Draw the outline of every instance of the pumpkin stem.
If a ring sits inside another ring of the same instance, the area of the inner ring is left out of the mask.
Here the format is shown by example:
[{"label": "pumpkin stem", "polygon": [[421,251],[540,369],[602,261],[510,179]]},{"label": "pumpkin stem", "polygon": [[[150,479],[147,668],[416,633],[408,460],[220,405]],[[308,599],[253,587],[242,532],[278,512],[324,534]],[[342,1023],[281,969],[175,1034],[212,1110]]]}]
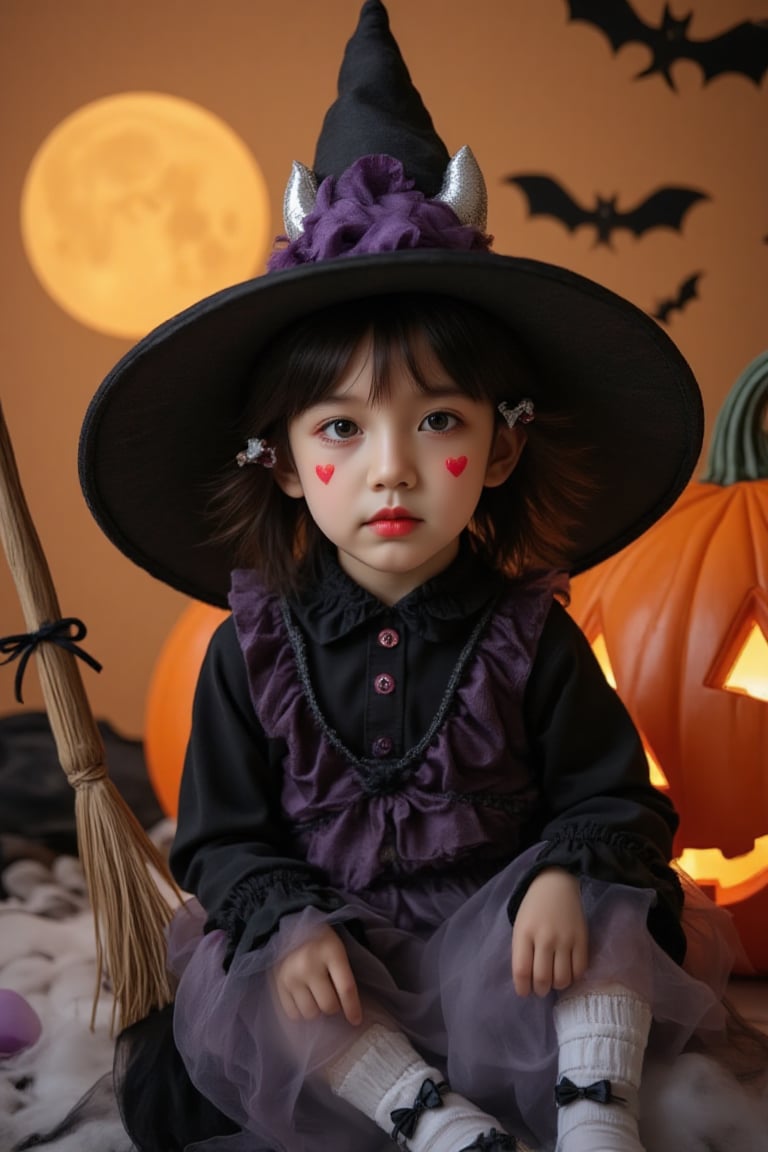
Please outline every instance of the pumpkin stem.
[{"label": "pumpkin stem", "polygon": [[701,478],[703,482],[710,482],[725,486],[741,481],[768,479],[768,433],[764,425],[764,413],[768,405],[768,350],[749,364],[733,385],[717,417],[708,456],[706,469]]}]

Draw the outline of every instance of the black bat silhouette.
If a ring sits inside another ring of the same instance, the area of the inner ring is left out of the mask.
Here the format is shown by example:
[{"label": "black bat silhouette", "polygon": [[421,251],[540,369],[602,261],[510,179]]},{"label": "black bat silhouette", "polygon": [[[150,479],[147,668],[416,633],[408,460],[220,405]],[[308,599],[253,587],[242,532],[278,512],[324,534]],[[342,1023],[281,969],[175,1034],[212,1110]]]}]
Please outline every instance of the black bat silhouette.
[{"label": "black bat silhouette", "polygon": [[659,301],[655,311],[651,313],[653,318],[665,324],[669,324],[669,318],[672,312],[682,311],[691,300],[698,299],[698,283],[702,275],[700,271],[685,279],[681,284],[675,296]]},{"label": "black bat silhouette", "polygon": [[692,12],[681,19],[674,19],[666,2],[660,26],[645,24],[627,0],[568,0],[570,19],[590,23],[604,33],[615,53],[627,43],[639,42],[651,50],[652,56],[650,65],[634,78],[638,79],[655,74],[662,75],[669,87],[676,91],[670,69],[677,60],[686,59],[697,63],[703,71],[703,84],[726,72],[738,73],[759,84],[768,68],[768,21],[744,21],[709,39],[695,40],[689,38],[687,32]]},{"label": "black bat silhouette", "polygon": [[570,232],[586,224],[596,228],[596,243],[610,246],[611,233],[624,228],[639,237],[651,229],[665,227],[681,230],[685,214],[697,201],[709,199],[706,194],[695,189],[679,186],[671,186],[659,188],[631,210],[624,212],[617,209],[617,195],[606,199],[596,195],[595,207],[583,208],[558,181],[548,175],[523,173],[504,176],[504,182],[517,185],[527,197],[530,216],[546,215],[559,219]]}]

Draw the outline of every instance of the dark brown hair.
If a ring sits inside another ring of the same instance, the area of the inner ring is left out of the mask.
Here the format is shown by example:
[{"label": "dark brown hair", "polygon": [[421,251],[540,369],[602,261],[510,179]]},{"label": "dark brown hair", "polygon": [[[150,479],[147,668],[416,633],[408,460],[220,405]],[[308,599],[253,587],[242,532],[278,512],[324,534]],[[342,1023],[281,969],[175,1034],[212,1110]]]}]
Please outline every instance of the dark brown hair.
[{"label": "dark brown hair", "polygon": [[[245,406],[233,456],[249,437],[264,437],[282,459],[290,459],[288,430],[291,420],[328,394],[345,371],[362,339],[370,335],[373,351],[372,401],[386,394],[392,370],[403,366],[420,389],[429,392],[430,384],[418,350],[426,344],[461,390],[474,399],[486,399],[495,407],[504,399],[511,405],[526,396],[536,403],[535,421],[527,427],[527,443],[512,476],[500,487],[484,488],[468,532],[471,545],[491,566],[517,573],[536,567],[566,568],[580,507],[590,488],[584,447],[573,443],[566,413],[547,412],[544,393],[521,345],[504,325],[474,306],[447,297],[394,295],[371,298],[315,312],[272,340],[259,359],[254,385]],[[224,480],[214,502],[215,515],[224,526],[219,538],[233,544],[239,566],[257,568],[270,589],[295,589],[303,577],[314,577],[325,539],[309,517],[305,502],[285,496],[270,470],[255,465],[237,469]]]}]

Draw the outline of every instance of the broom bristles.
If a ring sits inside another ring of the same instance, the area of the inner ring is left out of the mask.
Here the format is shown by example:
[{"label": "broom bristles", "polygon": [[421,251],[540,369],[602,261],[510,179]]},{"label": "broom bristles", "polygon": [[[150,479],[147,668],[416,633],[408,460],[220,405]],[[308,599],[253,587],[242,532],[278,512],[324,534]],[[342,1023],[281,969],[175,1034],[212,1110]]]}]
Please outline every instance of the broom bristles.
[{"label": "broom bristles", "polygon": [[[165,963],[165,928],[174,914],[149,868],[181,899],[162,856],[107,775],[101,737],[87,699],[74,654],[53,643],[42,643],[37,651],[40,682],[61,765],[75,792],[75,811],[78,845],[93,913],[97,958],[97,979],[91,1021],[94,1025],[102,979],[106,968],[114,991],[112,1025],[118,1015],[123,1028],[172,1001],[172,991]],[[9,435],[0,404],[0,537],[19,595],[28,632],[35,633],[43,624],[61,621],[61,612],[51,574],[24,496]]]},{"label": "broom bristles", "polygon": [[92,1016],[93,1026],[103,979],[106,971],[114,996],[112,1024],[118,1016],[121,1027],[126,1027],[173,1000],[173,988],[166,964],[165,930],[173,915],[173,910],[150,871],[151,867],[180,895],[168,874],[164,858],[150,839],[107,775],[94,782],[80,785],[75,792],[75,811],[79,848],[93,913],[96,943],[97,977]]}]

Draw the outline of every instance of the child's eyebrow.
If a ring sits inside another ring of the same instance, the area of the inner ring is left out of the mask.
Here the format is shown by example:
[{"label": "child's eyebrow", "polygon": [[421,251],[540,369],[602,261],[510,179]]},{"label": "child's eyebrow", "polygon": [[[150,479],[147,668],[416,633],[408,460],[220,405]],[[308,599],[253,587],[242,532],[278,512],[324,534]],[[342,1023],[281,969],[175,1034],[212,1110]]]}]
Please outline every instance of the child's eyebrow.
[{"label": "child's eyebrow", "polygon": [[368,398],[356,396],[345,389],[337,392],[332,392],[313,402],[308,408],[314,409],[325,406],[337,405],[340,403],[347,405],[357,405],[363,407],[368,407]]},{"label": "child's eyebrow", "polygon": [[[370,398],[351,394],[346,388],[337,392],[331,392],[308,406],[313,409],[327,405],[335,405],[341,403],[348,405],[354,405],[365,408],[369,406]],[[422,388],[414,389],[414,395],[428,397],[430,401],[448,400],[463,397],[471,399],[469,395],[457,386],[444,385],[433,388]]]}]

